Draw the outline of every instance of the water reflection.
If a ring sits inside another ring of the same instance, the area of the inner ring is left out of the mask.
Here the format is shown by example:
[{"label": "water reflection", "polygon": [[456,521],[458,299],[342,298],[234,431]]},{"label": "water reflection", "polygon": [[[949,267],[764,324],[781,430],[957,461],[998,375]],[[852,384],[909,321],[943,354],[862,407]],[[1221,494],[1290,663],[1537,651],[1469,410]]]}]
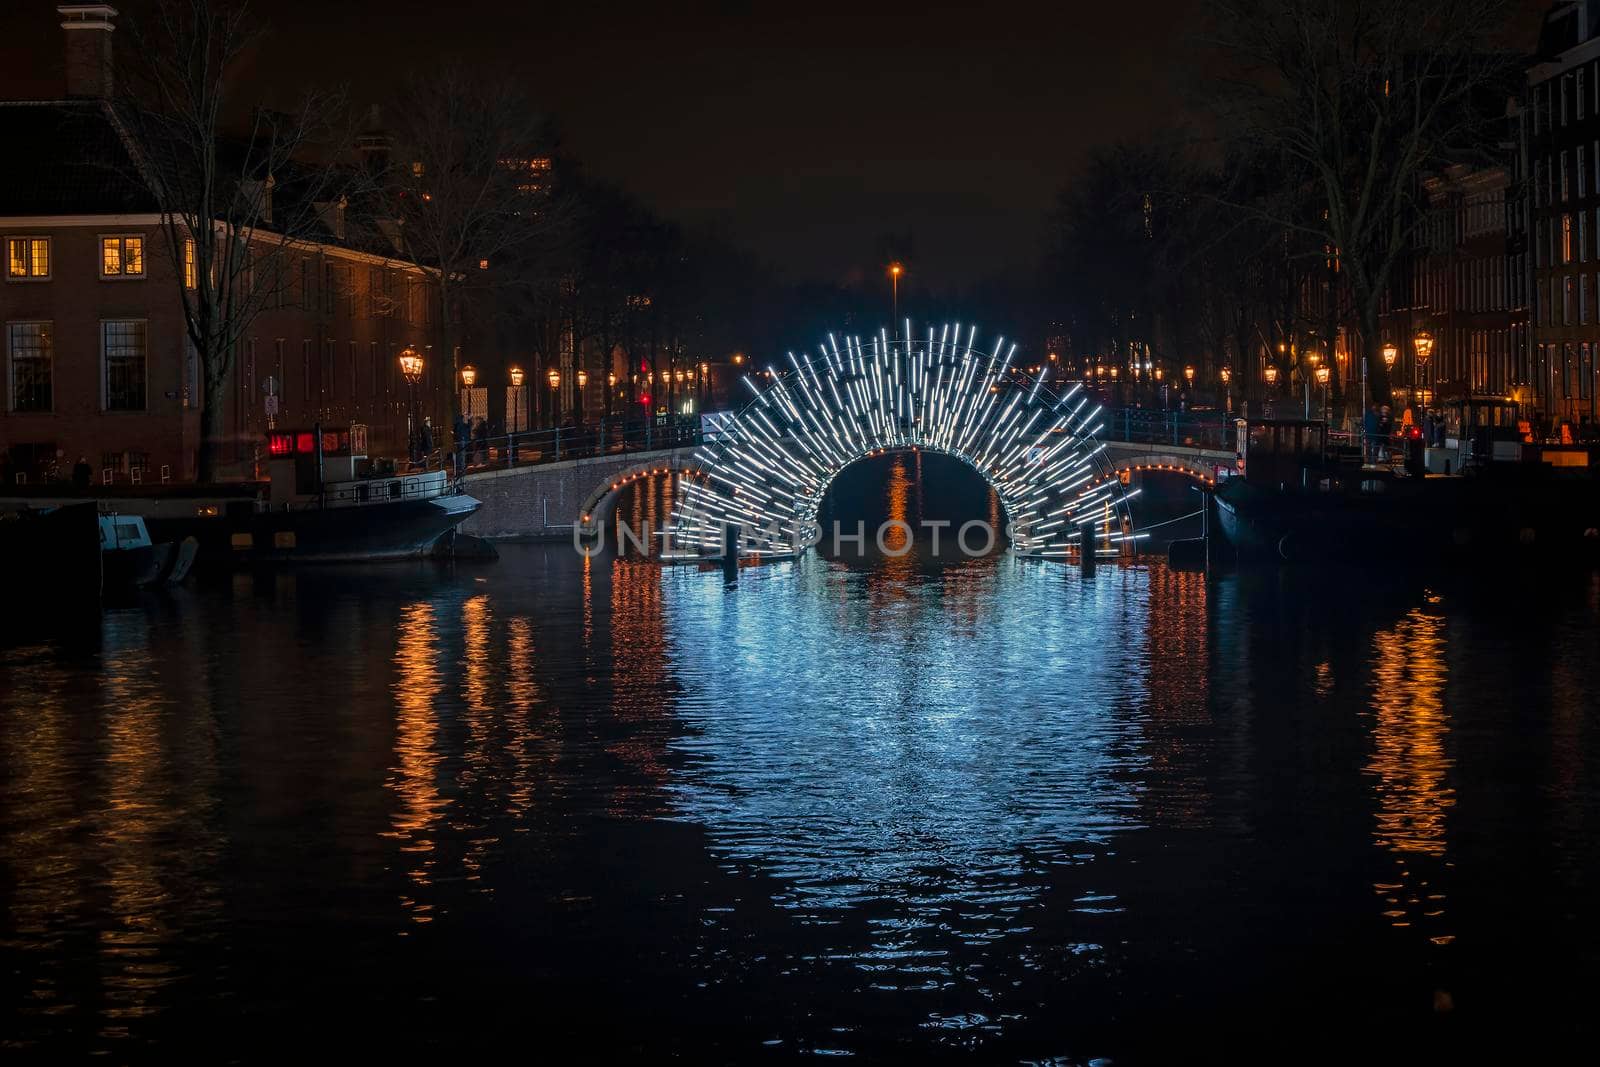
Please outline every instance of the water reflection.
[{"label": "water reflection", "polygon": [[1444,928],[1445,894],[1439,880],[1445,868],[1447,816],[1456,799],[1447,779],[1451,766],[1445,745],[1451,727],[1443,696],[1448,675],[1445,619],[1433,611],[1415,607],[1393,628],[1377,633],[1373,640],[1373,755],[1365,770],[1373,778],[1378,804],[1375,844],[1393,853],[1394,877],[1373,886],[1386,906],[1383,914],[1396,928],[1422,924],[1435,944],[1448,944],[1454,937]]},{"label": "water reflection", "polygon": [[[6,959],[7,1050],[178,1060],[215,1030],[211,1057],[250,1058],[263,1009],[284,1041],[304,1047],[334,1024],[402,1056],[438,1033],[587,1044],[602,1055],[698,1061],[833,1050],[904,1061],[965,1049],[985,1061],[1174,1062],[1199,1034],[1239,1016],[1246,1060],[1268,1026],[1302,1027],[1307,1004],[1371,1038],[1379,1020],[1434,1039],[1433,990],[1450,990],[1463,1016],[1535,1019],[1552,1035],[1577,1026],[1600,941],[1586,907],[1598,857],[1594,704],[1600,583],[1529,612],[1370,581],[1309,582],[1287,570],[1207,578],[1154,566],[1107,566],[1088,581],[1071,569],[1008,559],[849,566],[820,559],[747,569],[731,591],[718,574],[535,546],[507,546],[495,566],[278,574],[187,590],[105,618],[98,651],[35,648],[0,657],[0,947]],[[886,513],[925,517],[914,454],[884,465]],[[661,505],[660,486],[629,508]]]},{"label": "water reflection", "polygon": [[[677,747],[692,760],[671,786],[676,814],[707,828],[712,850],[729,868],[772,878],[772,900],[801,924],[835,924],[854,908],[873,916],[866,942],[835,945],[829,958],[869,968],[877,989],[953,981],[987,986],[988,978],[957,971],[948,957],[956,944],[989,946],[1025,938],[1056,868],[1093,862],[1117,833],[1139,825],[1136,777],[1148,759],[1135,709],[1143,699],[1144,604],[1107,587],[1084,585],[1056,570],[993,560],[902,576],[887,570],[861,571],[813,559],[773,568],[729,597],[714,576],[684,575],[664,585],[663,604],[680,717],[689,730]],[[1094,913],[1117,908],[1115,893],[1088,893],[1078,907]],[[1082,953],[1084,945],[1056,945],[1054,952]]]},{"label": "water reflection", "polygon": [[435,833],[450,801],[439,792],[438,779],[441,758],[435,747],[439,727],[435,702],[442,686],[439,649],[432,604],[420,602],[404,607],[396,633],[394,697],[396,714],[394,750],[395,760],[386,783],[399,799],[388,835],[400,841],[407,874],[417,891],[402,898],[402,905],[416,923],[431,922],[434,905],[421,898],[421,891],[430,886],[435,859]]}]

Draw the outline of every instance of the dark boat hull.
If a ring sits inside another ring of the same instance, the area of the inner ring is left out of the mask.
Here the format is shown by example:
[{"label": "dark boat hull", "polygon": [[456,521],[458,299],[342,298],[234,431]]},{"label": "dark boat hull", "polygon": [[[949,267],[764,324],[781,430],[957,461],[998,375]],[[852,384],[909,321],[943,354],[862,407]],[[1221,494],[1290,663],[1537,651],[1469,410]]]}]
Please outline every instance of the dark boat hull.
[{"label": "dark boat hull", "polygon": [[1217,494],[1217,515],[1222,534],[1240,559],[1296,561],[1322,559],[1407,560],[1501,555],[1512,550],[1535,549],[1547,555],[1593,559],[1600,550],[1600,486],[1592,479],[1549,478],[1539,471],[1515,471],[1497,475],[1387,482],[1380,493],[1270,492],[1247,486],[1230,486]]},{"label": "dark boat hull", "polygon": [[203,561],[241,565],[272,563],[345,563],[410,559],[426,556],[441,537],[477,510],[481,502],[465,495],[447,495],[421,499],[407,499],[358,506],[264,511],[240,508],[220,517],[182,520],[149,520],[153,536],[175,540],[192,535],[198,540]]}]

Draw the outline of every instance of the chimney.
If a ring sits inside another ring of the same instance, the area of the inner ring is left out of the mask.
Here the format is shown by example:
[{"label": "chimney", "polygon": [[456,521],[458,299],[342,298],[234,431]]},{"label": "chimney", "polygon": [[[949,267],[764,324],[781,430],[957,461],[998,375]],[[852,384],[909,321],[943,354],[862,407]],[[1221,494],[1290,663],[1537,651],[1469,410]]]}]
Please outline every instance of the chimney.
[{"label": "chimney", "polygon": [[61,26],[65,32],[66,86],[68,97],[78,99],[108,99],[113,91],[112,36],[117,9],[107,4],[59,4],[57,9],[63,20]]}]

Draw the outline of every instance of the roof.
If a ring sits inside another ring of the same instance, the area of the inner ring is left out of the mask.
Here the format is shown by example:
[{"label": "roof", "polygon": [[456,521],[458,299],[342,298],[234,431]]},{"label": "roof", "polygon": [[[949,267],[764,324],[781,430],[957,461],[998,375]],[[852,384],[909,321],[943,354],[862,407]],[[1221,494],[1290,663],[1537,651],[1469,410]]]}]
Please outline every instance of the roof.
[{"label": "roof", "polygon": [[0,101],[0,142],[8,146],[6,167],[0,167],[0,216],[47,215],[140,214],[156,212],[156,201],[137,176],[127,147],[112,120],[108,104],[102,101]]}]

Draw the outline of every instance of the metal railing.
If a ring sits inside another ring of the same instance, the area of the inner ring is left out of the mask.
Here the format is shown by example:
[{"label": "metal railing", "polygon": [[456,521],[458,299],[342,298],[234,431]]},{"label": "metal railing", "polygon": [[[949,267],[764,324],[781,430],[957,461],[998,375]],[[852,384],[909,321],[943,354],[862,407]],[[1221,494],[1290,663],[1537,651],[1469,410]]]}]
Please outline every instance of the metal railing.
[{"label": "metal railing", "polygon": [[606,456],[622,456],[634,453],[700,445],[703,439],[699,416],[660,415],[642,419],[600,419],[590,423],[471,438],[456,443],[454,451],[434,450],[425,466],[469,473]]},{"label": "metal railing", "polygon": [[1235,438],[1235,416],[1220,412],[1186,412],[1137,408],[1107,409],[1104,415],[1103,440],[1224,450],[1232,450]]},{"label": "metal railing", "polygon": [[[453,452],[435,448],[425,464],[411,469],[459,469],[464,474],[603,456],[615,456],[698,445],[708,438],[698,416],[660,415],[643,419],[600,419],[595,422],[469,439]],[[1126,408],[1104,412],[1102,440],[1224,450],[1232,449],[1235,433],[1233,415],[1210,412],[1198,413]]]}]

